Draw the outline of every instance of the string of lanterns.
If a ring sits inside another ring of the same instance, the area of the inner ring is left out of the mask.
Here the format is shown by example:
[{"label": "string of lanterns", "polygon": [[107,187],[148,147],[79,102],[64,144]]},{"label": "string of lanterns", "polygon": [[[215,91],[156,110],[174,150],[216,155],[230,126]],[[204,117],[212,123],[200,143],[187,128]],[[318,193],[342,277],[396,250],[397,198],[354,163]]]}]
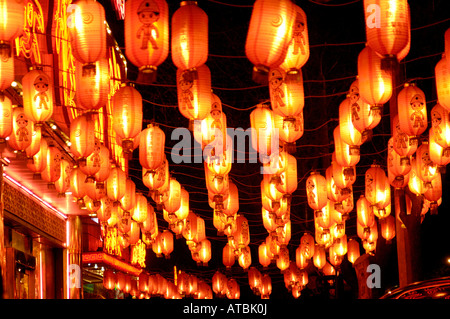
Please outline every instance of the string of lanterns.
[{"label": "string of lanterns", "polygon": [[[352,185],[356,182],[356,167],[361,157],[360,146],[370,139],[371,131],[380,123],[383,105],[393,96],[392,75],[388,69],[390,59],[402,60],[410,51],[410,8],[406,0],[390,1],[364,0],[367,44],[357,59],[358,77],[351,85],[347,97],[339,104],[339,123],[333,132],[335,150],[324,177],[315,170],[306,180],[307,203],[314,213],[314,236],[304,232],[297,249],[295,262],[290,260],[288,247],[291,237],[290,209],[293,193],[298,189],[297,160],[292,154],[304,130],[303,120],[304,94],[302,68],[310,56],[306,14],[300,7],[287,0],[257,0],[254,4],[245,46],[246,56],[254,66],[253,77],[256,82],[268,85],[270,103],[261,103],[250,113],[252,146],[259,153],[265,175],[261,181],[261,218],[269,236],[258,246],[258,262],[265,268],[273,261],[283,274],[286,287],[297,299],[308,282],[306,267],[311,259],[316,268],[332,275],[345,256],[353,263],[360,254],[359,242],[345,234],[345,223],[356,207],[357,234],[366,253],[375,253],[379,222],[382,237],[389,241],[395,237],[395,217],[391,215],[391,187],[398,189],[408,187],[410,191],[425,198],[423,212],[435,211],[442,200],[441,174],[450,160],[449,122],[450,92],[448,86],[449,68],[446,57],[450,52],[450,30],[445,33],[445,53],[435,68],[438,102],[431,111],[431,127],[425,137],[428,123],[425,93],[413,83],[406,83],[398,95],[398,115],[393,118],[393,132],[388,144],[387,172],[375,163],[365,172],[365,192],[354,202]],[[131,83],[125,83],[110,97],[105,20],[105,10],[96,0],[80,0],[75,3],[70,30],[70,42],[76,63],[76,102],[82,113],[70,123],[70,151],[76,162],[72,164],[57,147],[42,137],[42,127],[53,115],[53,83],[49,74],[37,66],[23,76],[23,107],[14,106],[6,94],[0,94],[0,138],[8,141],[8,146],[28,157],[28,168],[47,182],[61,195],[69,191],[76,200],[101,222],[103,239],[111,229],[116,229],[120,247],[134,246],[141,240],[159,256],[169,257],[173,250],[173,236],[184,237],[193,259],[199,265],[207,265],[211,258],[211,243],[205,236],[205,220],[189,208],[189,193],[169,172],[169,162],[164,153],[165,135],[157,123],[152,122],[142,131],[143,113],[142,96]],[[239,190],[229,177],[232,161],[231,137],[226,134],[227,119],[219,96],[211,91],[211,73],[206,64],[208,53],[208,17],[195,1],[183,1],[173,15],[170,29],[168,4],[163,0],[127,0],[125,11],[125,50],[127,59],[139,69],[139,77],[155,79],[157,67],[167,59],[169,52],[169,31],[171,31],[171,57],[176,69],[176,83],[179,112],[189,121],[189,127],[205,155],[204,169],[209,205],[213,211],[213,223],[219,234],[227,237],[222,254],[223,265],[229,268],[238,260],[239,266],[248,271],[249,286],[262,298],[269,298],[272,289],[270,276],[259,272],[252,264],[249,225],[245,213],[239,212]],[[216,272],[212,280],[212,289],[205,283],[197,283],[199,290],[188,288],[192,276],[180,272],[177,287],[159,275],[142,274],[138,281],[125,284],[128,279],[107,269],[103,283],[109,290],[117,284],[118,290],[147,292],[151,295],[212,297],[212,291],[219,296],[239,299],[239,286],[235,280]],[[160,232],[155,209],[135,185],[123,167],[112,163],[110,150],[95,136],[99,126],[97,112],[111,98],[113,127],[125,158],[138,148],[143,182],[169,228]],[[2,0],[0,9],[8,19],[0,23],[0,92],[6,90],[15,78],[11,44],[23,28],[23,2]],[[165,281],[168,288],[152,288]]]}]

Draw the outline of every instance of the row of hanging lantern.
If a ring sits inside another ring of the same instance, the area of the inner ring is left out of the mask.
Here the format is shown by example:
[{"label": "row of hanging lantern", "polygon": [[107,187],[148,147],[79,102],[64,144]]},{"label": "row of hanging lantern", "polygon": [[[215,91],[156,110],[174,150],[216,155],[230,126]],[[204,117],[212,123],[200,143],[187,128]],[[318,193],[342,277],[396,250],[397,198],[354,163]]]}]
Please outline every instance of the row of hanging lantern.
[{"label": "row of hanging lantern", "polygon": [[224,274],[218,270],[214,274],[212,278],[212,289],[218,298],[223,298],[225,297],[229,299],[240,299],[240,288],[239,284],[236,279],[231,277],[229,278]]},{"label": "row of hanging lantern", "polygon": [[176,280],[172,281],[167,279],[158,273],[152,274],[142,271],[137,277],[130,274],[117,271],[116,272],[111,269],[105,269],[103,277],[103,286],[109,290],[118,290],[137,299],[159,298],[170,299],[180,299],[184,297],[190,297],[196,299],[212,299],[212,289],[206,282],[194,275],[191,275],[183,271],[179,271],[176,276]]},{"label": "row of hanging lantern", "polygon": [[[304,87],[301,68],[309,58],[309,45],[306,15],[301,8],[290,1],[257,0],[253,7],[245,48],[247,57],[253,65],[253,77],[256,82],[269,84],[270,107],[264,103],[257,105],[250,115],[252,134],[251,139],[253,147],[259,155],[259,159],[263,164],[261,170],[263,177],[261,184],[262,216],[263,224],[268,233],[267,239],[258,246],[258,262],[264,267],[268,267],[273,260],[282,273],[290,267],[290,262],[288,246],[291,236],[290,210],[292,193],[297,189],[297,160],[291,153],[295,152],[295,143],[303,134]],[[261,274],[253,266],[249,272],[249,281],[253,290],[263,298],[268,298],[271,290],[270,277]],[[262,278],[266,278],[267,284],[262,284]]]}]

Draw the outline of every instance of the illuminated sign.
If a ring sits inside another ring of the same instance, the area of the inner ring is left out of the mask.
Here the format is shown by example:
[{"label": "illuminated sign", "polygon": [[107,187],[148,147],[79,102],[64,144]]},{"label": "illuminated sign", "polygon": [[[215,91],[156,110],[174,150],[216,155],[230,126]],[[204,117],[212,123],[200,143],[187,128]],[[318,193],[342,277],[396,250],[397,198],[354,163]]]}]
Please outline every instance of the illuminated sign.
[{"label": "illuminated sign", "polygon": [[118,233],[118,229],[114,227],[112,227],[107,229],[106,235],[104,239],[104,250],[109,254],[121,257],[122,255],[122,250]]},{"label": "illuminated sign", "polygon": [[25,7],[25,14],[23,34],[20,37],[16,38],[16,43],[17,53],[18,57],[21,54],[26,58],[30,59],[33,63],[38,65],[42,64],[41,52],[38,39],[38,35],[45,34],[45,29],[44,16],[41,4],[38,0],[27,0]]},{"label": "illuminated sign", "polygon": [[140,240],[132,247],[131,264],[136,265],[136,264],[143,268],[145,268],[146,250],[146,244]]},{"label": "illuminated sign", "polygon": [[132,275],[137,276],[142,272],[142,269],[139,269],[127,263],[107,254],[103,252],[88,252],[82,254],[82,262],[85,264],[95,263],[100,264],[105,264],[110,266],[116,270],[119,270]]}]

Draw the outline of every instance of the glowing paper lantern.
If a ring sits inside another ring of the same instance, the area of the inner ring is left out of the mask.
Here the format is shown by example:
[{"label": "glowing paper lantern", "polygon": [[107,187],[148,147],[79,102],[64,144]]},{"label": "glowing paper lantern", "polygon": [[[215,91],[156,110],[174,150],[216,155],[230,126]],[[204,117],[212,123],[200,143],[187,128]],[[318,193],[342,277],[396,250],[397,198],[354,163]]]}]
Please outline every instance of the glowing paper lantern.
[{"label": "glowing paper lantern", "polygon": [[378,165],[373,164],[365,173],[365,197],[369,202],[372,206],[376,206],[380,209],[382,209],[389,205],[391,200],[390,191],[390,184],[385,172],[382,168]]},{"label": "glowing paper lantern", "polygon": [[101,162],[100,149],[101,151],[101,144],[99,140],[96,140],[95,143],[93,152],[88,156],[87,156],[85,161],[80,162],[80,169],[88,176],[87,178],[87,182],[94,182],[95,180],[95,175],[100,171],[102,163]]},{"label": "glowing paper lantern", "polygon": [[135,183],[130,179],[132,178],[127,178],[126,180],[125,191],[124,195],[120,200],[120,205],[123,210],[127,212],[131,212],[131,210],[135,207],[136,203],[136,187]]},{"label": "glowing paper lantern", "polygon": [[335,157],[336,161],[340,166],[347,167],[352,167],[356,165],[360,160],[360,149],[358,145],[351,145],[344,142],[341,136],[341,130],[339,124],[333,131],[333,135],[335,147]]},{"label": "glowing paper lantern", "polygon": [[224,146],[226,145],[227,127],[227,121],[225,113],[222,110],[222,104],[220,98],[216,94],[212,93],[212,102],[211,109],[209,113],[203,120],[194,122],[194,138],[201,146],[203,150],[208,144],[215,143],[220,143]]},{"label": "glowing paper lantern", "polygon": [[354,239],[350,238],[348,241],[347,246],[347,257],[349,261],[353,264],[360,256],[360,249],[358,241]]},{"label": "glowing paper lantern", "polygon": [[316,244],[314,252],[313,259],[314,267],[315,265],[318,269],[322,269],[325,265],[326,261],[326,254],[325,247],[321,245],[318,245]]},{"label": "glowing paper lantern", "polygon": [[368,134],[367,130],[368,131],[372,129],[378,125],[381,120],[381,109],[376,107],[372,106],[363,99],[361,97],[359,91],[359,80],[357,79],[351,84],[350,89],[348,95],[350,102],[350,106],[351,120],[354,126],[357,130],[363,134],[362,140],[366,140],[365,139],[364,135]]},{"label": "glowing paper lantern", "polygon": [[22,79],[23,91],[23,96],[24,110],[27,117],[37,123],[41,123],[47,121],[53,115],[53,84],[51,79],[45,72],[40,69],[33,69],[26,73]]},{"label": "glowing paper lantern", "polygon": [[133,0],[125,2],[125,17],[124,22],[125,34],[125,52],[129,61],[139,69],[143,74],[155,72],[157,67],[166,60],[169,52],[169,10],[166,0]]},{"label": "glowing paper lantern", "polygon": [[193,69],[183,69],[179,68],[176,73],[178,106],[180,113],[186,118],[193,121],[196,120],[204,120],[211,110],[212,95],[211,94],[211,74],[208,65],[204,64]]},{"label": "glowing paper lantern", "polygon": [[62,158],[61,161],[60,169],[61,173],[60,172],[60,177],[54,184],[59,197],[64,197],[66,192],[70,189],[70,176],[72,169],[72,163],[70,162],[66,159]]},{"label": "glowing paper lantern", "polygon": [[119,167],[113,166],[111,169],[109,176],[106,182],[107,196],[113,201],[114,205],[119,205],[122,198],[125,194],[126,190],[126,183],[127,177],[125,172]]},{"label": "glowing paper lantern", "polygon": [[8,137],[13,131],[13,125],[12,118],[13,120],[12,111],[12,104],[10,99],[0,91],[0,140],[4,142],[5,141],[4,139]]},{"label": "glowing paper lantern", "polygon": [[111,167],[110,162],[110,154],[109,150],[105,145],[101,144],[100,143],[98,154],[99,154],[100,168],[98,172],[94,175],[98,187],[104,187],[104,183],[107,179],[109,176],[110,171]]},{"label": "glowing paper lantern", "polygon": [[27,167],[35,174],[35,177],[39,178],[40,173],[45,169],[47,163],[47,159],[46,155],[48,150],[48,144],[45,138],[41,142],[40,147],[38,152],[28,159],[27,163]]},{"label": "glowing paper lantern", "polygon": [[361,195],[356,204],[357,208],[357,221],[363,228],[368,230],[373,224],[375,221],[375,219],[370,203],[364,195]]},{"label": "glowing paper lantern", "polygon": [[9,88],[14,80],[15,73],[14,72],[14,58],[10,58],[10,47],[6,43],[6,47],[0,48],[0,75],[1,73],[0,82],[0,91],[3,91]]},{"label": "glowing paper lantern", "polygon": [[416,166],[416,173],[420,179],[424,182],[426,187],[429,187],[432,180],[436,178],[439,174],[436,164],[431,161],[428,141],[424,141],[418,148],[416,152],[416,158],[415,162]]},{"label": "glowing paper lantern", "polygon": [[8,145],[12,148],[19,151],[25,151],[26,148],[30,146],[32,141],[31,136],[34,129],[34,122],[28,119],[24,111],[23,107],[14,107],[12,112],[13,126],[13,131],[8,141]]},{"label": "glowing paper lantern", "polygon": [[271,262],[271,258],[269,256],[268,252],[268,248],[266,244],[266,242],[262,242],[258,247],[258,258],[259,262],[263,267],[267,267],[269,266]]},{"label": "glowing paper lantern", "polygon": [[143,168],[147,170],[155,170],[160,167],[163,163],[165,159],[164,149],[165,143],[165,134],[158,125],[150,124],[142,131],[141,135],[139,147],[139,161]]},{"label": "glowing paper lantern", "polygon": [[76,198],[77,199],[79,204],[82,204],[82,198],[87,195],[86,188],[85,184],[86,185],[85,181],[87,176],[80,170],[78,166],[74,166],[71,173],[70,178],[70,191],[72,192],[72,196]]},{"label": "glowing paper lantern", "polygon": [[420,178],[417,165],[417,161],[415,158],[411,160],[411,170],[409,175],[408,186],[409,190],[415,194],[417,195],[421,195],[425,192],[427,188],[425,182]]},{"label": "glowing paper lantern", "polygon": [[71,141],[70,149],[76,158],[80,160],[80,165],[84,165],[85,159],[94,152],[96,144],[95,143],[95,123],[91,114],[89,113],[80,115],[71,122],[70,129],[70,143]]},{"label": "glowing paper lantern", "polygon": [[443,152],[448,156],[450,153],[450,114],[448,110],[438,103],[432,108],[431,113],[431,127],[429,131],[430,136],[432,136],[433,140],[443,148]]},{"label": "glowing paper lantern", "polygon": [[169,194],[168,198],[164,201],[164,209],[168,212],[173,214],[176,211],[181,207],[181,184],[174,178],[170,178]]},{"label": "glowing paper lantern", "polygon": [[234,250],[228,243],[226,243],[223,249],[222,254],[222,261],[224,265],[226,268],[230,268],[234,265],[235,261],[235,257]]},{"label": "glowing paper lantern", "polygon": [[171,38],[171,54],[174,65],[179,69],[186,70],[199,67],[207,61],[208,53],[208,17],[204,11],[198,6],[196,1],[182,1],[179,8],[175,11],[172,17],[171,26],[172,35]]},{"label": "glowing paper lantern", "polygon": [[265,155],[270,156],[273,152],[278,151],[278,145],[275,146],[278,140],[276,136],[274,131],[273,116],[273,112],[268,107],[261,104],[257,104],[259,105],[250,113],[251,129],[252,129],[251,134],[252,147],[259,153]]},{"label": "glowing paper lantern", "polygon": [[43,180],[52,185],[60,178],[61,174],[61,164],[62,154],[58,147],[53,145],[49,145],[47,152],[43,155],[46,157],[44,170],[40,173]]},{"label": "glowing paper lantern", "polygon": [[[293,117],[287,118],[273,113],[274,128],[278,130],[279,139],[285,143],[284,147],[291,153],[289,149],[289,145],[294,143],[303,136],[304,132],[304,124],[303,111],[297,115]],[[293,144],[292,147],[296,147]]]},{"label": "glowing paper lantern", "polygon": [[404,47],[408,45],[409,35],[409,13],[407,0],[393,0],[389,1],[373,0],[364,0],[364,8],[366,25],[365,26],[367,42],[370,47],[379,54],[383,56],[390,56],[399,54]]},{"label": "glowing paper lantern", "polygon": [[287,51],[286,56],[283,62],[280,66],[282,68],[287,72],[295,72],[301,69],[304,64],[306,63],[309,58],[310,53],[309,44],[309,40],[307,22],[307,17],[304,11],[298,6],[294,4],[295,10],[296,11],[294,24],[293,25],[292,39],[291,40]]},{"label": "glowing paper lantern", "polygon": [[109,269],[105,269],[104,273],[103,274],[103,285],[106,289],[111,290],[115,288],[117,279],[116,280],[116,275],[113,270]]},{"label": "glowing paper lantern", "polygon": [[274,68],[269,70],[268,80],[271,106],[274,113],[284,117],[293,117],[299,114],[303,110],[304,104],[304,99],[303,78],[300,70],[295,74],[287,74],[282,68]]},{"label": "glowing paper lantern", "polygon": [[360,95],[363,99],[373,107],[380,109],[387,102],[388,102],[392,95],[392,77],[389,71],[386,71],[381,68],[381,57],[373,50],[370,47],[366,46],[359,54],[357,63]]},{"label": "glowing paper lantern", "polygon": [[350,98],[346,98],[340,103],[339,108],[339,120],[340,136],[343,142],[349,145],[351,149],[357,151],[360,145],[364,143],[363,137],[361,133],[355,126],[353,122],[354,114],[352,108],[354,107],[351,102]]},{"label": "glowing paper lantern", "polygon": [[[437,96],[440,105],[441,105],[448,110],[450,110],[450,71],[449,67],[450,63],[448,62],[445,53],[435,67],[435,80]],[[450,34],[448,30],[445,35]]]},{"label": "glowing paper lantern", "polygon": [[72,48],[72,53],[76,59],[83,64],[87,65],[82,67],[88,72],[88,70],[94,68],[93,63],[106,56],[106,36],[105,11],[101,4],[97,1],[93,0],[78,0],[69,8],[73,10],[69,16],[68,23]]},{"label": "glowing paper lantern", "polygon": [[116,133],[122,140],[122,146],[125,153],[131,152],[133,148],[133,139],[136,138],[142,129],[143,110],[142,109],[142,97],[138,90],[136,90],[132,85],[125,85],[115,92],[114,96],[112,98],[112,102],[113,128]]},{"label": "glowing paper lantern", "polygon": [[391,215],[390,215],[385,218],[380,220],[381,232],[382,237],[389,243],[394,238],[396,233],[395,230],[395,217]]},{"label": "glowing paper lantern", "polygon": [[403,161],[409,162],[409,157],[415,153],[417,149],[418,145],[418,140],[414,138],[409,136],[401,129],[398,115],[396,115],[393,120],[393,126],[394,130],[393,135],[393,147],[396,152],[400,155]]},{"label": "glowing paper lantern", "polygon": [[270,0],[257,0],[253,6],[245,47],[246,55],[255,68],[267,72],[269,68],[278,67],[285,59],[289,45],[292,39],[296,14],[295,8],[292,2],[284,0],[280,1]]},{"label": "glowing paper lantern", "polygon": [[92,67],[85,70],[80,62],[76,63],[76,71],[75,75],[76,83],[76,100],[79,107],[86,111],[95,111],[106,105],[108,101],[110,90],[109,84],[110,82],[109,66],[107,58],[102,58],[94,63],[93,61]]},{"label": "glowing paper lantern", "polygon": [[[401,185],[404,180],[406,175],[408,175],[411,169],[409,158],[407,160],[403,160],[401,156],[395,151],[394,146],[394,139],[393,137],[388,140],[388,150],[387,163],[388,175],[392,174],[396,181]],[[391,186],[398,187],[394,185],[400,185],[395,183],[393,185],[391,182]]]},{"label": "glowing paper lantern", "polygon": [[316,211],[322,209],[327,203],[327,183],[326,178],[316,171],[312,171],[306,182],[306,187],[308,204],[310,208]]},{"label": "glowing paper lantern", "polygon": [[405,83],[404,88],[398,93],[398,116],[400,127],[400,129],[410,137],[416,138],[426,130],[428,125],[427,120],[427,115],[426,100],[424,92],[415,85],[411,84]]}]

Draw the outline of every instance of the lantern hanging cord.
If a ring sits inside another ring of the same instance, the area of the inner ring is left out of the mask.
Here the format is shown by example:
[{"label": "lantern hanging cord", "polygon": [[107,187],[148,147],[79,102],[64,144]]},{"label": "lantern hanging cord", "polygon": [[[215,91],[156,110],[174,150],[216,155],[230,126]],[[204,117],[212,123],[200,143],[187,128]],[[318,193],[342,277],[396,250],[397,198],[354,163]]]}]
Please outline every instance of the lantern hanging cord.
[{"label": "lantern hanging cord", "polygon": [[354,0],[346,3],[338,4],[330,4],[322,3],[317,1],[311,0],[307,0],[310,2],[318,5],[332,7],[337,7],[349,5],[354,4],[360,2],[362,1],[360,0]]}]

